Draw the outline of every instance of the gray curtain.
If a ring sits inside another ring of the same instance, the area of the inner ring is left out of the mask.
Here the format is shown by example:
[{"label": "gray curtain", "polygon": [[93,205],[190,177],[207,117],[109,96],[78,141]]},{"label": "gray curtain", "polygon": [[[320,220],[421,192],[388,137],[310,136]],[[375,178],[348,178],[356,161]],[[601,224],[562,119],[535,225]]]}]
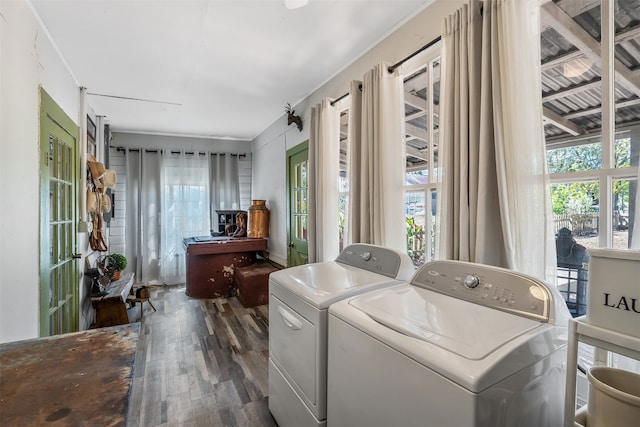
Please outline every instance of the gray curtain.
[{"label": "gray curtain", "polygon": [[126,214],[125,253],[129,263],[128,270],[135,272],[136,282],[150,282],[160,280],[160,263],[161,197],[161,154],[157,152],[150,152],[143,150],[131,150],[127,149],[125,154],[126,164]]}]

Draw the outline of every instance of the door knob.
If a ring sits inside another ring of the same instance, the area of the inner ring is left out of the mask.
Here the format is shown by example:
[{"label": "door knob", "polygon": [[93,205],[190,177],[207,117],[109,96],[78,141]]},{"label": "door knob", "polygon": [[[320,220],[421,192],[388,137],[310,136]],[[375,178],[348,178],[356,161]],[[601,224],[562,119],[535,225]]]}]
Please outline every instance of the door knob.
[{"label": "door knob", "polygon": [[288,245],[289,248],[293,248],[294,247],[294,243],[293,242],[289,242]]}]

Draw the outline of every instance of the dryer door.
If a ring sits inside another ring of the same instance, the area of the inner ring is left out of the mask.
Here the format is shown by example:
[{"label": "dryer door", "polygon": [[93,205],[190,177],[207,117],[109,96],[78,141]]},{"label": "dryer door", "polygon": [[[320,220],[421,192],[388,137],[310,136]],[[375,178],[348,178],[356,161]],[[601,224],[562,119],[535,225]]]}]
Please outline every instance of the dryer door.
[{"label": "dryer door", "polygon": [[316,339],[316,326],[272,294],[270,300],[269,308],[270,326],[270,356],[290,382],[297,388],[297,392],[308,400],[312,405],[316,405],[316,366],[317,362]]}]

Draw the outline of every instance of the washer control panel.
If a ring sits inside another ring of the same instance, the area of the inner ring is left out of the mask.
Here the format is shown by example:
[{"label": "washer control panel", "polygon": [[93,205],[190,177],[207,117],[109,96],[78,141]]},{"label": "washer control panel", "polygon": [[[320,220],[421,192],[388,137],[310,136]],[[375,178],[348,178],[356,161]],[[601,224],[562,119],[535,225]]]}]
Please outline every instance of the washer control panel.
[{"label": "washer control panel", "polygon": [[[336,261],[345,264],[393,278],[399,278],[403,270],[406,271],[406,263],[411,262],[406,254],[402,254],[390,249],[373,245],[363,244],[352,244],[345,248],[338,256]],[[404,280],[408,280],[413,272],[412,270],[409,275]]]},{"label": "washer control panel", "polygon": [[542,282],[532,277],[512,271],[492,266],[455,261],[434,261],[426,264],[417,271],[410,284],[460,299],[527,317],[544,322],[548,322],[551,300],[551,294],[547,286]]}]

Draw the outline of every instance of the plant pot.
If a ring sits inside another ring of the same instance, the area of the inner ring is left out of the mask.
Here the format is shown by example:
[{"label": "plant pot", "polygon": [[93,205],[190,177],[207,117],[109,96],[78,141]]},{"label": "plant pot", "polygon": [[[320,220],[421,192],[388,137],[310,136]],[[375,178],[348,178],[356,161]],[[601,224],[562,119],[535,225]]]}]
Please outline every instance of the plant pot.
[{"label": "plant pot", "polygon": [[111,277],[112,281],[115,281],[120,280],[122,271],[115,271],[112,275]]}]

